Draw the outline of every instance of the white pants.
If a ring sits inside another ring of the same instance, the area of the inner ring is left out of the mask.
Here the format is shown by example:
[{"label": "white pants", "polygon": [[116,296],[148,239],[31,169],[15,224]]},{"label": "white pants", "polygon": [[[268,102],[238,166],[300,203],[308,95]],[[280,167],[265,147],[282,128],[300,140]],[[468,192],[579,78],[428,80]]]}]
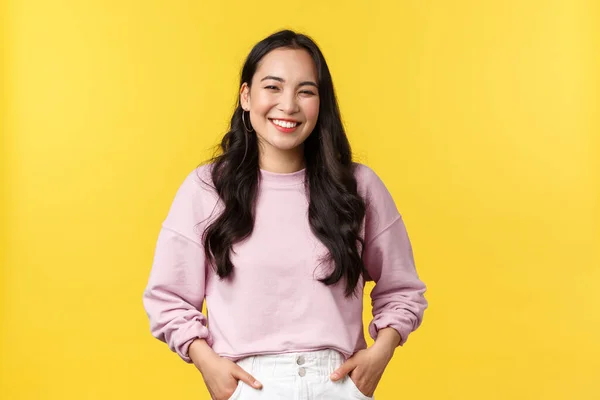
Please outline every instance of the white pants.
[{"label": "white pants", "polygon": [[268,355],[251,356],[237,361],[238,365],[262,383],[263,388],[258,390],[240,381],[230,400],[314,400],[318,399],[329,400],[346,400],[350,399],[369,400],[374,399],[361,393],[349,376],[336,382],[330,381],[330,374],[343,363],[343,356],[335,350],[321,350],[321,351]]}]

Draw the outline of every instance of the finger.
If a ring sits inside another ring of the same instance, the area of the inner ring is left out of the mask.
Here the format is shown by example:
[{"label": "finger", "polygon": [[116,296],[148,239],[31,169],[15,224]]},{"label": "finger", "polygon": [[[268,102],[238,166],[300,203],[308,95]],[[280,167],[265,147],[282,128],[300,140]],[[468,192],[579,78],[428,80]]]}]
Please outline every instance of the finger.
[{"label": "finger", "polygon": [[238,368],[234,370],[233,376],[237,379],[238,379],[251,386],[258,389],[262,388],[262,384],[257,380],[250,374],[238,366]]},{"label": "finger", "polygon": [[342,378],[348,374],[356,367],[354,361],[355,360],[349,359],[348,360],[332,373],[330,377],[331,380],[336,381]]}]

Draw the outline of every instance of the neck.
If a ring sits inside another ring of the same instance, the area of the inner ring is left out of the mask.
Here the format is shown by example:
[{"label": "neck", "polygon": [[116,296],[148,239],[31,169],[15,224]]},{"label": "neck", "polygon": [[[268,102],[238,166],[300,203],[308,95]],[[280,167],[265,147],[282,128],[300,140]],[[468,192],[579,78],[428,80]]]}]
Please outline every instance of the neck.
[{"label": "neck", "polygon": [[281,173],[281,174],[297,172],[305,168],[305,162],[302,149],[294,149],[295,151],[287,153],[269,154],[261,154],[259,158],[259,166],[261,170],[276,173]]}]

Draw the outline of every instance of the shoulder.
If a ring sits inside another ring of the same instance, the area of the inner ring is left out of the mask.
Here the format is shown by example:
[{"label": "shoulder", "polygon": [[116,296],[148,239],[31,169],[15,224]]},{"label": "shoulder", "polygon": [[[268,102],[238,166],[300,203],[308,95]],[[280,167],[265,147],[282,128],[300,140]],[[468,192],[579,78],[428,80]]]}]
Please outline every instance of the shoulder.
[{"label": "shoulder", "polygon": [[371,168],[363,164],[355,163],[354,174],[357,180],[358,191],[365,201],[366,211],[367,229],[368,233],[377,232],[399,217],[399,212],[392,195],[379,175]]},{"label": "shoulder", "polygon": [[212,179],[212,174],[213,164],[210,163],[200,165],[189,171],[180,184],[178,191],[182,194],[193,197],[200,196],[201,197],[214,192],[214,187]]},{"label": "shoulder", "polygon": [[212,165],[207,164],[196,167],[188,173],[182,180],[175,194],[168,214],[165,221],[165,225],[191,236],[191,229],[194,224],[204,220],[208,212],[213,209],[217,202],[218,196],[213,186],[211,177]]},{"label": "shoulder", "polygon": [[358,189],[359,193],[367,200],[370,197],[389,193],[383,181],[377,173],[373,169],[366,165],[361,163],[354,163],[354,175],[357,181]]}]

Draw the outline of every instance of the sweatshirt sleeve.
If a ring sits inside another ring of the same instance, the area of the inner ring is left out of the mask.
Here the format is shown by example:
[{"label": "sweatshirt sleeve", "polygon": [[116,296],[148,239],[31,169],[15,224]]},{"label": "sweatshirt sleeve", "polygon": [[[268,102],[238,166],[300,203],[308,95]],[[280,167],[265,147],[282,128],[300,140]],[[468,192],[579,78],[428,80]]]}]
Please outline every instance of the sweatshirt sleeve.
[{"label": "sweatshirt sleeve", "polygon": [[198,193],[198,186],[192,173],[184,182],[179,189],[158,235],[153,262],[148,282],[143,294],[143,304],[150,323],[150,331],[154,337],[164,342],[186,362],[191,363],[188,353],[189,344],[196,338],[204,338],[211,347],[212,340],[207,327],[207,319],[201,312],[205,294],[205,261],[204,250],[199,237],[195,232],[195,226],[200,220]]},{"label": "sweatshirt sleeve", "polygon": [[417,329],[421,323],[428,304],[424,296],[427,287],[419,278],[415,266],[412,249],[405,225],[390,194],[381,180],[373,172],[369,188],[367,202],[367,211],[365,227],[365,242],[364,261],[369,277],[376,283],[371,293],[373,319],[369,326],[369,334],[375,340],[379,330],[387,327],[391,327],[397,330],[401,337],[400,346],[405,343],[410,333]]}]

